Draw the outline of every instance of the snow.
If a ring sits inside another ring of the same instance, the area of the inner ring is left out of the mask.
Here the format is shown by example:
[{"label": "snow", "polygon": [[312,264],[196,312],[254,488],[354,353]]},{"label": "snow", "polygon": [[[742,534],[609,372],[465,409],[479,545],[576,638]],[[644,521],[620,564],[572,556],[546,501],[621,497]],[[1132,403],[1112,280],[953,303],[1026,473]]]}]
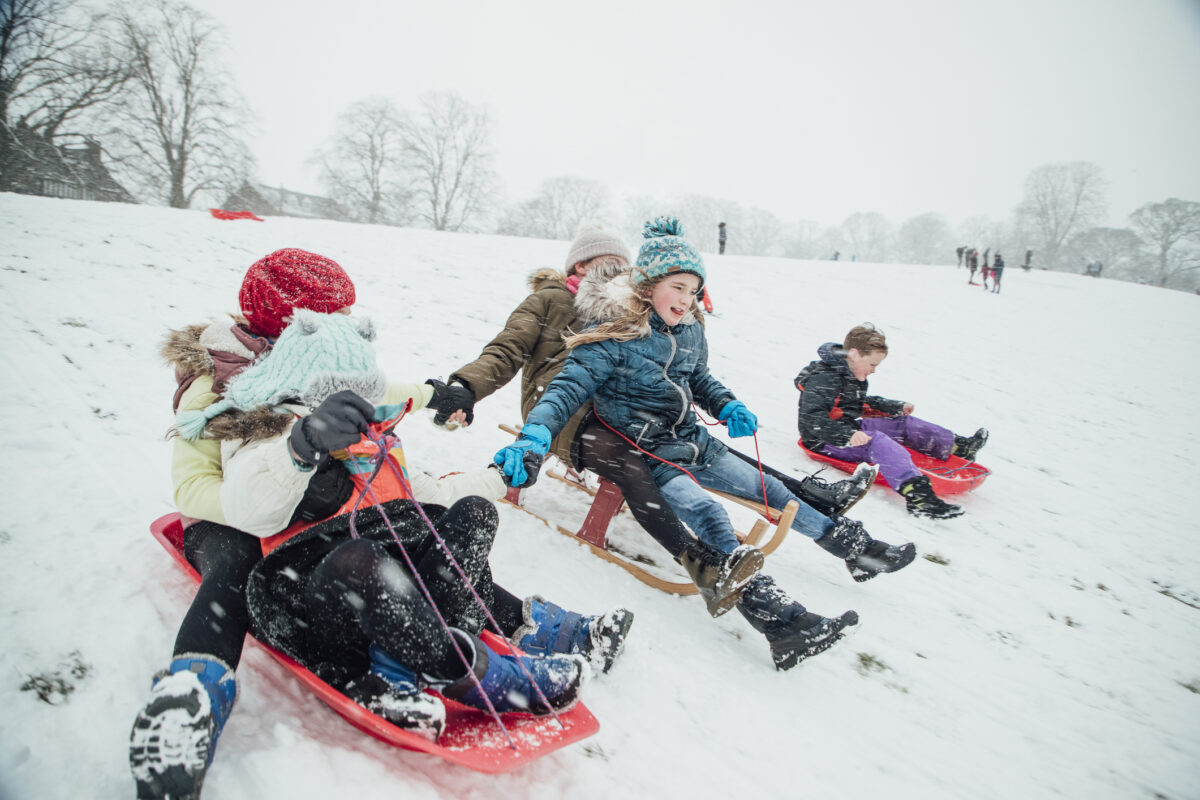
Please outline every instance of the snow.
[{"label": "snow", "polygon": [[[238,674],[239,699],[206,784],[205,798],[448,797],[550,798],[788,796],[932,798],[1200,797],[1200,532],[1193,515],[1200,428],[1186,403],[1200,395],[1193,350],[1200,341],[1200,297],[1118,282],[1008,267],[1000,296],[966,285],[965,269],[707,256],[718,317],[709,320],[712,371],[758,414],[764,460],[796,475],[817,469],[796,447],[794,375],[824,343],[865,319],[886,330],[893,352],[871,381],[874,392],[916,403],[917,414],[967,434],[985,424],[992,436],[980,459],[994,471],[984,487],[962,499],[968,514],[952,522],[911,519],[897,496],[877,488],[854,509],[875,537],[915,543],[924,556],[903,572],[856,585],[840,563],[794,533],[768,561],[767,570],[811,609],[832,615],[854,607],[863,619],[857,634],[790,672],[775,672],[764,641],[734,613],[712,621],[699,600],[659,593],[516,509],[503,507],[493,564],[502,584],[591,614],[622,604],[638,614],[622,661],[587,687],[585,701],[603,725],[598,735],[502,777],[487,777],[379,743],[346,724],[261,652],[249,647]],[[149,521],[172,510],[166,442],[173,378],[156,353],[164,330],[234,312],[240,277],[252,260],[282,246],[307,248],[338,260],[357,282],[360,313],[376,318],[380,364],[397,380],[444,376],[476,355],[523,296],[529,269],[561,263],[566,243],[289,219],[221,222],[202,212],[0,195],[0,294],[4,299],[0,437],[7,508],[0,530],[0,699],[0,798],[130,797],[134,793],[126,762],[129,729],[155,671],[164,666],[193,586],[148,534]],[[481,466],[510,438],[495,426],[519,421],[517,381],[477,406],[475,426],[451,433],[434,427],[426,411],[401,427],[410,463],[438,473]],[[543,480],[531,495],[580,519],[579,491]],[[44,702],[21,686],[36,674],[75,689]]]}]

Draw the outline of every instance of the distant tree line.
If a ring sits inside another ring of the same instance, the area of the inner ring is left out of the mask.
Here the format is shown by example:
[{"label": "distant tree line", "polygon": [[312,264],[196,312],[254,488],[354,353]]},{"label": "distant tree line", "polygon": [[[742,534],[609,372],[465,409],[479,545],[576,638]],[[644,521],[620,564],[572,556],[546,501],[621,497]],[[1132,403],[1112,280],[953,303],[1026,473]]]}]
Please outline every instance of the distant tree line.
[{"label": "distant tree line", "polygon": [[[603,218],[634,232],[650,214],[678,215],[702,250],[716,251],[718,223],[728,224],[727,253],[825,260],[839,252],[843,260],[932,264],[952,263],[957,245],[1003,252],[1012,267],[1032,249],[1036,268],[1083,272],[1087,263],[1104,263],[1104,276],[1192,289],[1200,279],[1200,203],[1172,198],[1142,205],[1123,228],[1100,227],[1106,212],[1106,182],[1099,166],[1085,162],[1046,164],[1031,171],[1024,182],[1022,199],[1006,221],[969,216],[954,227],[943,215],[929,211],[895,225],[879,212],[855,212],[833,227],[806,220],[784,221],[763,208],[703,195],[662,198],[626,195],[617,206],[608,188],[594,179],[562,175],[544,180],[532,196],[506,204],[495,171],[489,112],[450,91],[423,95],[413,109],[403,109],[386,97],[354,101],[337,120],[335,133],[311,158],[329,195],[353,221],[569,240],[582,222]],[[69,0],[0,0],[0,191],[11,188],[14,159],[32,136],[53,145],[78,137],[101,140],[117,173],[141,199],[187,209],[196,199],[230,192],[250,177],[254,164],[242,137],[251,117],[225,67],[226,46],[218,26],[203,12],[181,0],[127,0],[101,6]]]}]

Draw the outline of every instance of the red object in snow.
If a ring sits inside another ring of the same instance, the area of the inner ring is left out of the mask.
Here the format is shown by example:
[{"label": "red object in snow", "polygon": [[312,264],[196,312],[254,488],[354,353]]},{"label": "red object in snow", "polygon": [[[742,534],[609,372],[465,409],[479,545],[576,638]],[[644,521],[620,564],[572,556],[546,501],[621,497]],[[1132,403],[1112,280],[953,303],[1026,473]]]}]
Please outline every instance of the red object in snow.
[{"label": "red object in snow", "polygon": [[[968,492],[982,484],[991,473],[989,469],[973,461],[967,461],[953,454],[945,461],[940,461],[930,456],[906,448],[910,453],[914,466],[930,479],[930,484],[938,496]],[[810,458],[829,465],[851,474],[857,466],[856,462],[843,461],[824,454],[811,451],[799,440],[798,445]],[[882,474],[877,474],[875,484],[888,485]]]},{"label": "red object in snow", "polygon": [[216,208],[210,208],[210,213],[214,218],[222,220],[228,220],[249,219],[259,221],[265,221],[249,211],[228,211]]},{"label": "red object in snow", "polygon": [[[389,744],[406,749],[423,752],[480,772],[494,774],[503,773],[592,735],[599,729],[599,723],[582,702],[558,715],[563,727],[552,716],[503,715],[502,720],[517,749],[513,750],[493,719],[487,714],[442,697],[446,711],[446,727],[438,742],[434,743],[390,723],[354,702],[289,657],[251,637],[251,641],[279,662],[299,681],[350,723],[365,732]],[[151,524],[151,533],[174,559],[197,583],[200,579],[198,573],[186,560],[182,551],[183,531],[179,513],[163,515]],[[496,651],[507,652],[506,648],[494,634],[486,631],[481,635]]]}]

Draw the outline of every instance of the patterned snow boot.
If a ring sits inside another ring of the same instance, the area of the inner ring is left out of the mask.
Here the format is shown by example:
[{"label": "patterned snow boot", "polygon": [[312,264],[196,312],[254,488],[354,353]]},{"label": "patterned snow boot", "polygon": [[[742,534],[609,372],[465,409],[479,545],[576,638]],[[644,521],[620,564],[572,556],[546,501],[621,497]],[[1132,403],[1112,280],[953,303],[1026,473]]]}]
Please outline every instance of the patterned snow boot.
[{"label": "patterned snow boot", "polygon": [[745,588],[737,608],[754,629],[764,634],[770,647],[773,662],[778,670],[790,669],[805,659],[822,652],[830,647],[843,637],[843,629],[858,624],[858,614],[852,609],[835,618],[828,618],[806,610],[803,605],[789,597],[769,576],[759,575]]},{"label": "patterned snow boot", "polygon": [[138,714],[131,733],[129,758],[139,800],[198,800],[206,770],[213,760],[217,741],[236,699],[235,673],[224,662],[210,655],[184,654],[175,658],[167,670],[156,675],[149,702]]},{"label": "patterned snow boot", "polygon": [[954,446],[951,453],[968,461],[974,461],[977,454],[987,443],[989,435],[987,428],[980,428],[971,437],[954,436]]},{"label": "patterned snow boot", "polygon": [[[450,630],[472,665],[472,671],[479,685],[468,674],[451,682],[430,681],[445,697],[477,709],[487,710],[486,697],[498,713],[510,712],[543,715],[568,709],[577,702],[580,690],[590,671],[585,660],[578,655],[516,656],[496,652],[480,639],[457,629]],[[534,689],[525,673],[518,664],[518,658],[533,678],[540,693]]]},{"label": "patterned snow boot", "polygon": [[934,492],[927,476],[921,475],[904,482],[899,488],[899,492],[905,499],[908,513],[915,516],[922,516],[937,519],[946,519],[958,517],[964,513],[964,509],[960,506],[947,503],[937,496]]},{"label": "patterned snow boot", "polygon": [[414,672],[373,644],[369,647],[370,667],[367,674],[347,685],[344,692],[350,699],[396,726],[434,742],[439,738],[445,727],[445,707],[438,698],[424,692]]},{"label": "patterned snow boot", "polygon": [[910,564],[915,559],[916,549],[913,543],[894,546],[872,538],[860,522],[841,517],[834,517],[834,529],[815,541],[818,545],[835,556],[843,559],[851,575],[856,582],[864,582],[884,572],[895,572]]},{"label": "patterned snow boot", "polygon": [[602,673],[607,673],[623,649],[625,639],[634,619],[633,611],[623,608],[617,608],[602,615],[584,616],[574,612],[569,612],[539,596],[535,595],[524,599],[522,609],[524,623],[512,634],[511,641],[529,655],[576,654],[586,659],[593,670]]},{"label": "patterned snow boot", "polygon": [[804,501],[825,516],[843,515],[863,497],[867,494],[874,482],[879,468],[874,464],[860,463],[849,479],[830,483],[816,476],[805,477],[800,482],[800,491],[796,493]]},{"label": "patterned snow boot", "polygon": [[727,555],[696,539],[689,544],[680,557],[680,562],[697,586],[711,616],[718,617],[730,610],[737,604],[743,589],[762,569],[765,559],[761,551],[749,545],[740,545]]}]

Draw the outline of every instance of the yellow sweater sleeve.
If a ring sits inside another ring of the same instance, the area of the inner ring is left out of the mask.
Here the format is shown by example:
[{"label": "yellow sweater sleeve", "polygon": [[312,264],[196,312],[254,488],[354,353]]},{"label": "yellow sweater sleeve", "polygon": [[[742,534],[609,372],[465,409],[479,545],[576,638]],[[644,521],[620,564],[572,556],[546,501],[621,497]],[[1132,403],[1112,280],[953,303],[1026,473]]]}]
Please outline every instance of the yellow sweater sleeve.
[{"label": "yellow sweater sleeve", "polygon": [[413,412],[427,406],[433,397],[433,386],[425,383],[389,383],[383,404],[405,404],[409,399],[413,400]]},{"label": "yellow sweater sleeve", "polygon": [[[220,444],[216,439],[202,438],[190,441],[176,436],[173,440],[172,463],[171,467],[175,504],[183,515],[223,524],[227,523],[221,505],[221,490],[223,478]],[[195,379],[180,399],[179,410],[201,410],[218,401],[219,396],[212,391],[212,377],[203,376]]]}]

